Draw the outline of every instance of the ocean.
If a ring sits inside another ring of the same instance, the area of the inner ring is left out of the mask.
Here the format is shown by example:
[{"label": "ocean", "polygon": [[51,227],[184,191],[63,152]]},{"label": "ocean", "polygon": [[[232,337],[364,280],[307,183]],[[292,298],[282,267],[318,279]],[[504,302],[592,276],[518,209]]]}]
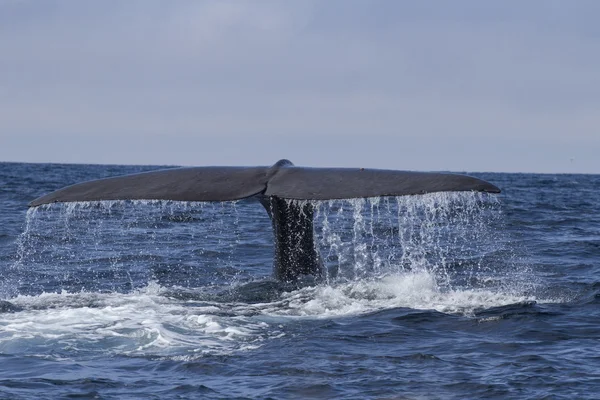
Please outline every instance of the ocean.
[{"label": "ocean", "polygon": [[270,220],[261,205],[253,200],[218,203],[187,203],[163,201],[123,201],[58,204],[28,209],[27,204],[37,197],[67,185],[86,180],[156,169],[152,166],[125,166],[0,163],[0,399],[79,398],[116,399],[467,399],[600,399],[600,175],[473,173],[503,189],[500,195],[453,193],[315,202],[315,234],[327,271],[325,282],[300,285],[283,284],[272,279],[273,235]]}]

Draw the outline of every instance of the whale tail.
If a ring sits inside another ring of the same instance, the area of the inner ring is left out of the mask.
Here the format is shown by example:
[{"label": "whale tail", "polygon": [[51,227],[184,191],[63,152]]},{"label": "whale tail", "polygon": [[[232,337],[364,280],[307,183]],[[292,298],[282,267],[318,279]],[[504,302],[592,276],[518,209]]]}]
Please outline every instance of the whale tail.
[{"label": "whale tail", "polygon": [[309,202],[290,202],[285,200],[323,200],[412,195],[449,191],[471,191],[493,193],[500,193],[500,189],[492,184],[477,178],[455,174],[354,168],[317,168],[297,167],[287,160],[281,160],[270,167],[199,167],[167,169],[89,181],[68,186],[33,200],[28,206],[34,207],[49,203],[112,200],[161,200],[209,202],[228,201],[257,197],[268,213],[273,223],[275,248],[274,273],[278,279],[288,282],[295,281],[305,275],[322,276],[323,266],[313,239],[313,205]]}]

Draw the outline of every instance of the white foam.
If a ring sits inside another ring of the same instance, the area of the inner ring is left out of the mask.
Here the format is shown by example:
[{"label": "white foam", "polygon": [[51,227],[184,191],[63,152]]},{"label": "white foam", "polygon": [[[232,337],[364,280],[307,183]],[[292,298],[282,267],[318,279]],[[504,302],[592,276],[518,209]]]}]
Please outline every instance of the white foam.
[{"label": "white foam", "polygon": [[260,348],[268,340],[278,339],[286,335],[286,323],[299,318],[314,319],[350,317],[387,309],[400,308],[428,310],[474,317],[478,310],[525,302],[544,302],[551,301],[524,295],[485,289],[444,289],[433,273],[423,270],[395,274],[373,279],[361,279],[338,284],[309,287],[284,293],[275,301],[256,304],[205,302],[179,300],[165,296],[166,290],[155,283],[133,293],[45,293],[38,296],[20,296],[9,300],[24,311],[0,314],[0,353],[12,353],[25,349],[29,353],[56,352],[56,347],[92,352],[185,359],[191,359],[210,354],[228,354]]},{"label": "white foam", "polygon": [[39,348],[41,354],[50,343],[58,343],[64,348],[84,348],[90,351],[110,352],[129,355],[182,356],[198,354],[223,354],[254,348],[271,335],[279,336],[281,332],[278,327],[271,328],[268,323],[248,317],[223,315],[224,306],[208,305],[195,306],[161,296],[162,289],[153,283],[143,290],[131,294],[71,293],[47,293],[37,296],[18,296],[10,301],[25,310],[20,312],[0,314],[0,354],[19,347]]},{"label": "white foam", "polygon": [[417,271],[391,275],[378,279],[353,281],[335,286],[322,286],[311,288],[306,288],[287,294],[285,298],[288,307],[268,310],[271,314],[288,316],[326,318],[355,315],[393,308],[407,308],[423,310],[435,310],[443,313],[473,316],[476,311],[484,309],[529,301],[546,302],[533,296],[505,293],[483,289],[445,290],[438,286],[435,275],[426,271]]}]

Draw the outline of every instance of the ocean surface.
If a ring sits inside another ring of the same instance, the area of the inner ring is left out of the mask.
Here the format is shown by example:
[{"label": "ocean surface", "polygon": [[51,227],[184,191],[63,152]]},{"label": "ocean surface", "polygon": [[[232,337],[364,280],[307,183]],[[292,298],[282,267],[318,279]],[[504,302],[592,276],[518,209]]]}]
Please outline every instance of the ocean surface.
[{"label": "ocean surface", "polygon": [[328,269],[325,283],[295,287],[272,280],[272,224],[259,202],[191,203],[144,201],[56,204],[27,210],[28,202],[48,192],[79,181],[153,169],[158,167],[0,163],[0,398],[199,399],[305,399],[600,399],[600,175],[473,174],[502,188],[502,194],[443,193],[415,196],[315,203],[318,246]]}]

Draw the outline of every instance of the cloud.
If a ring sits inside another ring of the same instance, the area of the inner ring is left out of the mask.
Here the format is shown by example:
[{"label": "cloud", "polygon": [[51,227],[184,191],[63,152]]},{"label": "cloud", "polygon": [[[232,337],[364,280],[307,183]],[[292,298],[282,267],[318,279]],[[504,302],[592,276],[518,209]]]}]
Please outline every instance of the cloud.
[{"label": "cloud", "polygon": [[[347,166],[358,160],[367,165],[414,169],[523,170],[557,171],[554,153],[568,144],[586,160],[588,148],[600,149],[598,106],[600,102],[600,55],[597,51],[600,30],[591,16],[598,7],[595,2],[507,2],[483,5],[475,1],[416,3],[381,1],[282,2],[278,1],[188,1],[168,2],[154,0],[118,2],[0,2],[0,140],[11,145],[1,145],[0,160],[80,161],[69,148],[79,148],[82,159],[98,162],[191,164],[252,162],[265,163],[289,151],[301,159]],[[529,160],[505,143],[520,143],[537,156]],[[23,138],[47,144],[36,152],[23,145]],[[587,171],[600,171],[600,162],[580,162]],[[491,144],[502,151],[482,158]],[[222,151],[238,142],[245,151]],[[323,142],[327,150],[314,149]],[[519,154],[516,163],[506,161]]]}]

